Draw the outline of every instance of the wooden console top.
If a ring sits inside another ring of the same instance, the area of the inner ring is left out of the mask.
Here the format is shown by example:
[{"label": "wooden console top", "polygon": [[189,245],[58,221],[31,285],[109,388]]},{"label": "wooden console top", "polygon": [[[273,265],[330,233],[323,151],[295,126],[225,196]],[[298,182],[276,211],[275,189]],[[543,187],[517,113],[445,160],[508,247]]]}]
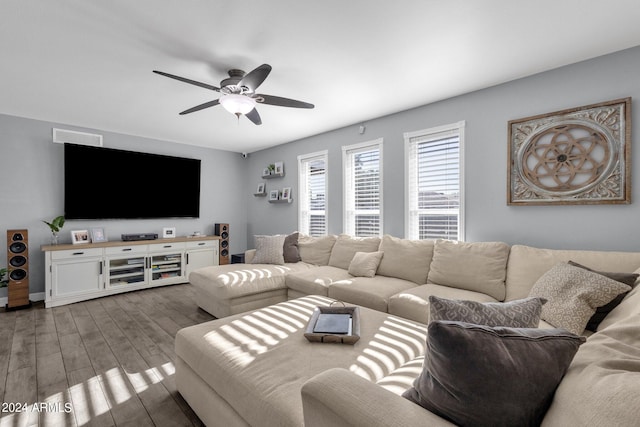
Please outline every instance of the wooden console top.
[{"label": "wooden console top", "polygon": [[125,241],[119,240],[94,243],[70,244],[46,245],[41,246],[41,251],[55,251],[85,248],[96,248],[120,246],[140,245],[144,245],[160,243],[170,243],[183,242],[207,240],[220,240],[221,236],[212,236],[200,235],[202,236],[166,238],[163,238],[151,240],[129,241]]}]

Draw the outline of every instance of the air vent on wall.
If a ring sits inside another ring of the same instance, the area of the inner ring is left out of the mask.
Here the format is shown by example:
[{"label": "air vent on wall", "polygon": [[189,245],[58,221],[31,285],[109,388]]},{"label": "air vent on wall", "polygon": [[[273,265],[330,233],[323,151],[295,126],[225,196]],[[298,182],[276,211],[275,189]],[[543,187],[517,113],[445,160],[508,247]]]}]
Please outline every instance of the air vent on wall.
[{"label": "air vent on wall", "polygon": [[53,143],[69,143],[88,146],[101,147],[103,146],[103,135],[95,134],[73,131],[53,128]]}]

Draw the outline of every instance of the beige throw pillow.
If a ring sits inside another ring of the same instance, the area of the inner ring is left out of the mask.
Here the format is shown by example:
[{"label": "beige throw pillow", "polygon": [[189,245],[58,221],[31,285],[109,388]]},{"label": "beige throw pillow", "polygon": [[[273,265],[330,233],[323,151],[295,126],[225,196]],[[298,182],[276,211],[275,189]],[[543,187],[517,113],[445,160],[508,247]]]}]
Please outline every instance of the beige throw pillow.
[{"label": "beige throw pillow", "polygon": [[607,304],[620,294],[631,290],[630,286],[590,271],[564,263],[558,263],[539,278],[532,288],[529,296],[546,298],[548,301],[542,308],[541,318],[557,328],[563,328],[576,334],[582,334],[589,320],[600,306]]},{"label": "beige throw pillow", "polygon": [[353,276],[364,277],[374,277],[380,261],[383,256],[383,252],[379,251],[374,252],[356,252],[348,268],[348,273]]},{"label": "beige throw pillow", "polygon": [[251,261],[252,264],[275,264],[280,265],[284,264],[283,249],[284,241],[286,237],[285,235],[266,236],[267,235],[254,235],[256,251],[255,255]]}]

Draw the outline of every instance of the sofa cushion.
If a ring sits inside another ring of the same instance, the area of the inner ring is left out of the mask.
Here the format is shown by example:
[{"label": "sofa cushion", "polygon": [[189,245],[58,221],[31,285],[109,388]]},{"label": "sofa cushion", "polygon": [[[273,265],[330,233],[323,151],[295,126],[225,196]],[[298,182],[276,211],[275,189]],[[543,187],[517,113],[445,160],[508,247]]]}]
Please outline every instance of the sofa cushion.
[{"label": "sofa cushion", "polygon": [[254,264],[274,264],[281,265],[285,263],[283,255],[283,248],[286,235],[280,235],[269,236],[263,235],[256,235],[254,238],[256,251],[251,263]]},{"label": "sofa cushion", "polygon": [[304,262],[315,265],[328,265],[329,259],[331,255],[331,252],[337,238],[337,236],[331,235],[320,237],[314,237],[300,234],[298,242],[298,248],[301,259]]},{"label": "sofa cushion", "polygon": [[415,381],[413,388],[407,390],[403,396],[433,412],[459,425],[476,426],[538,426],[552,401],[554,392],[578,349],[585,339],[562,330],[550,329],[491,327],[460,322],[435,321],[428,325],[427,347],[423,371]]},{"label": "sofa cushion", "polygon": [[283,255],[285,263],[295,263],[301,261],[301,260],[298,248],[299,233],[297,231],[286,236],[283,247]]},{"label": "sofa cushion", "polygon": [[539,325],[542,306],[547,300],[543,298],[528,298],[501,303],[483,303],[465,300],[452,300],[431,295],[429,299],[430,313],[430,322],[439,320],[458,321],[495,327],[500,326],[516,328],[535,328]]},{"label": "sofa cushion", "polygon": [[[640,394],[640,299],[635,299],[636,314],[622,319],[589,337],[576,355],[563,380],[556,391],[552,404],[547,413],[542,427],[569,426],[637,426],[640,419],[640,406],[638,402]],[[640,297],[640,291],[636,295]]]},{"label": "sofa cushion", "polygon": [[286,289],[285,278],[288,274],[309,269],[310,265],[302,262],[282,265],[264,264],[233,264],[205,267],[196,270],[190,273],[189,280],[195,287],[206,289],[207,293],[219,300],[229,300],[233,298],[262,293],[278,289]]},{"label": "sofa cushion", "polygon": [[520,299],[528,296],[535,282],[546,272],[559,262],[567,262],[571,260],[600,271],[633,272],[640,267],[640,252],[623,252],[599,251],[541,249],[522,245],[513,245],[510,251],[507,270],[507,295],[506,300]]},{"label": "sofa cushion", "polygon": [[375,276],[371,278],[356,277],[346,280],[336,281],[328,288],[328,296],[335,299],[371,308],[378,311],[387,312],[388,299],[393,295],[404,290],[412,288],[415,284],[406,280],[393,278],[382,276]]},{"label": "sofa cushion", "polygon": [[595,312],[597,308],[610,302],[618,295],[629,290],[629,286],[593,272],[564,263],[558,263],[547,272],[540,277],[531,290],[530,296],[546,298],[548,302],[542,307],[542,318],[556,327],[565,329],[576,334],[582,333],[588,321]]},{"label": "sofa cushion", "polygon": [[[620,304],[628,292],[620,294],[607,304],[604,305],[597,308],[595,313],[589,320],[586,326],[586,329],[594,332],[597,331],[598,326],[604,319],[616,306]],[[573,261],[567,262],[571,265],[597,273],[630,286],[632,289],[635,285],[636,281],[640,275],[636,273],[626,273],[606,272],[596,271]]]},{"label": "sofa cushion", "polygon": [[429,302],[429,296],[433,295],[448,299],[469,300],[481,302],[497,302],[497,300],[486,294],[452,287],[433,284],[427,284],[405,290],[398,293],[389,298],[388,305],[388,313],[426,324],[429,322],[430,311]]},{"label": "sofa cushion", "polygon": [[356,252],[349,266],[348,271],[352,276],[363,277],[371,277],[375,276],[380,261],[383,255],[382,251],[377,251],[375,252]]},{"label": "sofa cushion", "polygon": [[428,282],[448,286],[485,293],[500,301],[504,300],[506,295],[505,282],[507,261],[509,254],[509,247],[506,243],[498,242],[459,242],[439,240],[435,244],[434,253],[428,276]]},{"label": "sofa cushion", "polygon": [[433,256],[434,244],[434,240],[412,240],[402,239],[388,235],[384,235],[380,244],[380,251],[384,251],[384,255],[377,270],[377,274],[380,275],[408,280],[420,285],[426,283],[430,265]]},{"label": "sofa cushion", "polygon": [[347,270],[356,252],[373,252],[378,251],[380,243],[380,238],[376,237],[364,238],[352,237],[348,235],[342,234],[338,236],[330,254],[328,265],[341,268]]},{"label": "sofa cushion", "polygon": [[330,266],[317,266],[308,270],[292,273],[286,276],[285,283],[288,288],[299,292],[305,295],[317,295],[328,296],[328,287],[337,281],[352,279],[351,276],[346,270]]}]

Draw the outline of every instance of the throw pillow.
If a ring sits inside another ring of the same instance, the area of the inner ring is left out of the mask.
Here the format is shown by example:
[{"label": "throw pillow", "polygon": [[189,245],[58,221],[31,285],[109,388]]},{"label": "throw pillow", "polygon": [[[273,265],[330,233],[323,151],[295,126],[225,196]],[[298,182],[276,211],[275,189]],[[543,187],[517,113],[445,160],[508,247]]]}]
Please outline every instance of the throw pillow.
[{"label": "throw pillow", "polygon": [[486,303],[463,300],[451,300],[434,296],[429,296],[430,321],[446,320],[451,321],[459,321],[495,327],[500,326],[518,328],[538,328],[542,307],[547,300],[543,298],[533,297],[507,302]]},{"label": "throw pillow", "polygon": [[402,396],[461,426],[539,426],[551,402],[556,389],[584,338],[559,329],[548,329],[492,327],[461,322],[435,321],[429,324],[426,353],[422,373],[415,379],[413,387],[404,392]]},{"label": "throw pillow", "polygon": [[285,237],[284,241],[283,250],[284,263],[295,263],[301,260],[299,253],[298,246],[299,232],[295,232]]},{"label": "throw pillow", "polygon": [[252,264],[275,264],[280,265],[284,264],[283,250],[285,235],[276,235],[272,236],[260,235],[256,235],[254,238],[256,251],[254,257],[251,261]]},{"label": "throw pillow", "polygon": [[382,251],[378,251],[374,252],[356,252],[349,266],[348,271],[352,276],[365,277],[374,277],[375,275],[383,255]]},{"label": "throw pillow", "polygon": [[538,279],[530,291],[530,295],[545,298],[549,301],[543,306],[541,318],[557,328],[563,328],[576,334],[581,334],[598,307],[607,304],[620,294],[630,290],[630,286],[626,285],[593,272],[564,263],[558,263]]},{"label": "throw pillow", "polygon": [[[585,329],[596,332],[599,325],[604,319],[614,308],[620,304],[628,292],[625,292],[620,294],[607,304],[604,305],[597,308],[594,314],[589,320]],[[605,272],[597,271],[572,261],[568,261],[569,264],[596,273],[600,274],[613,280],[615,280],[630,286],[632,290],[637,279],[640,275],[636,273],[627,273]]]}]

